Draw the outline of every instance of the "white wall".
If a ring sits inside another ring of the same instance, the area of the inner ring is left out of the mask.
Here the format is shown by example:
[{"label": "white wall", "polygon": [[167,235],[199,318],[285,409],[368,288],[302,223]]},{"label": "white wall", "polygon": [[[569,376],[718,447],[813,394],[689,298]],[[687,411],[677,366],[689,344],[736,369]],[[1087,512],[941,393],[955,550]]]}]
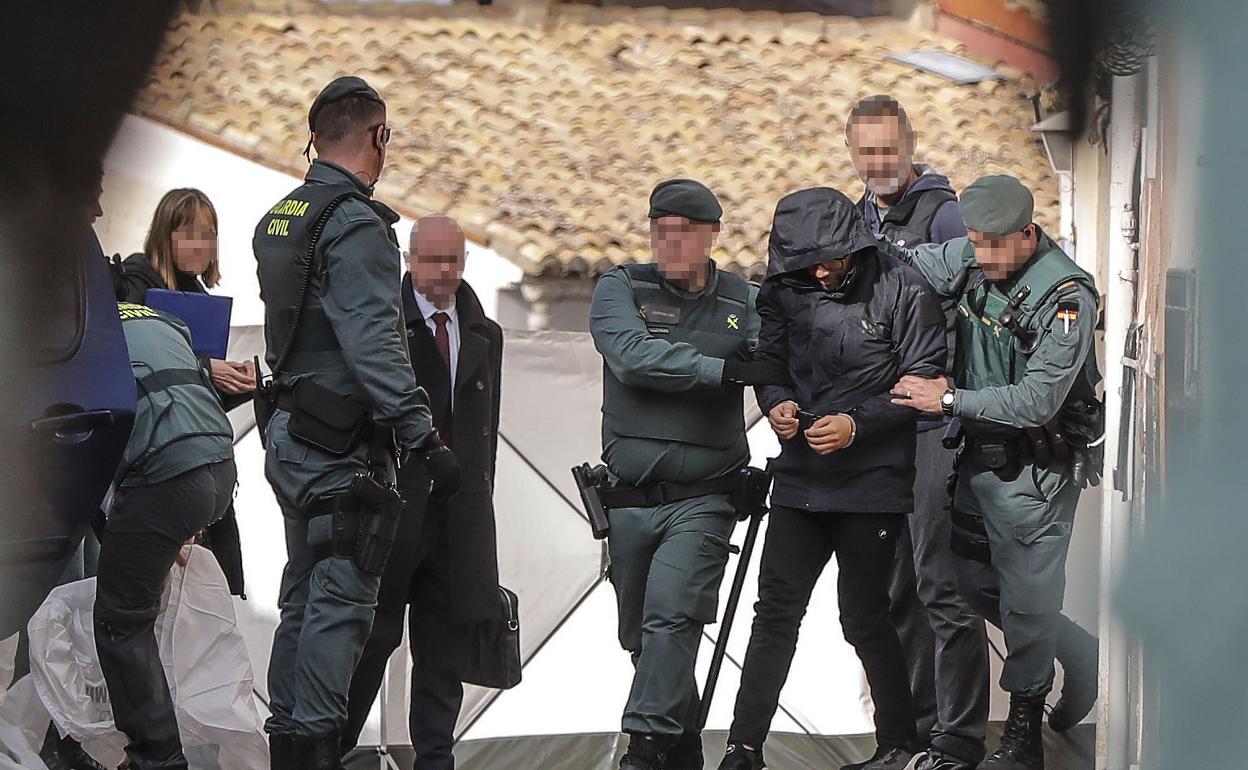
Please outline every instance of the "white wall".
[{"label": "white wall", "polygon": [[[178,187],[196,187],[206,193],[218,211],[222,282],[213,292],[234,297],[233,326],[262,324],[264,309],[259,297],[251,239],[254,226],[263,213],[301,181],[144,119],[127,115],[105,162],[103,216],[95,225],[105,253],[126,255],[141,250],[155,205],[166,191]],[[496,315],[498,289],[521,280],[521,268],[488,248],[469,242],[466,278],[480,296],[487,315]],[[405,218],[395,227],[402,244],[406,246],[412,220]],[[303,149],[291,147],[292,156]]]}]

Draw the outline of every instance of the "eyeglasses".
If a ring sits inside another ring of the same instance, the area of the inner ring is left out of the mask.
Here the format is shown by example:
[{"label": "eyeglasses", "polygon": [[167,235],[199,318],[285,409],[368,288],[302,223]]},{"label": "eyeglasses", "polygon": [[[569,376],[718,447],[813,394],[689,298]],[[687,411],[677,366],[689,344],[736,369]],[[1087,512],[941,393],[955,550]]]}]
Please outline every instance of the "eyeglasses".
[{"label": "eyeglasses", "polygon": [[384,127],[381,140],[383,145],[388,144],[391,138],[391,128],[382,122],[371,126],[367,129],[370,133],[375,132],[377,128]]},{"label": "eyeglasses", "polygon": [[838,271],[843,269],[846,262],[852,255],[848,254],[838,258],[834,258],[828,259],[808,268],[810,274],[815,275],[820,268],[830,271]]}]

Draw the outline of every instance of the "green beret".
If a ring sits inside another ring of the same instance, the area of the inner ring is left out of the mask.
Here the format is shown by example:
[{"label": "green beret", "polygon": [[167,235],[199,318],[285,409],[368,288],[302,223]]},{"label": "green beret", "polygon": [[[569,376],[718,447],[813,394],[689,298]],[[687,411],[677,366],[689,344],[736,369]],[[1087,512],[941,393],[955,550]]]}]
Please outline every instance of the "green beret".
[{"label": "green beret", "polygon": [[696,181],[685,179],[673,179],[662,182],[655,187],[650,197],[650,205],[649,218],[654,219],[666,216],[682,216],[692,221],[704,223],[719,223],[722,216],[722,209],[715,195],[704,185]]},{"label": "green beret", "polygon": [[1021,231],[1033,221],[1034,201],[1032,193],[1014,177],[1003,175],[981,177],[964,189],[959,198],[961,212],[966,226],[975,231],[997,235],[1007,235]]},{"label": "green beret", "polygon": [[359,96],[385,107],[385,103],[378,93],[361,78],[356,76],[343,76],[331,81],[318,95],[311,106],[308,116],[309,128],[315,130],[314,126],[317,115],[322,108],[328,104],[352,96]]}]

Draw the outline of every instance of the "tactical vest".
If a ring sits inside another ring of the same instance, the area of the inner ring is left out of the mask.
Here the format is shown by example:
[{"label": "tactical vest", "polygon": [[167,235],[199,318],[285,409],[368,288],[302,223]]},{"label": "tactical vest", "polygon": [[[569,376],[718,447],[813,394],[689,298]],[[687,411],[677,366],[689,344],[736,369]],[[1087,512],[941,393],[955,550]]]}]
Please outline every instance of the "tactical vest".
[{"label": "tactical vest", "polygon": [[[948,189],[932,188],[902,199],[887,211],[880,224],[880,232],[891,242],[899,247],[914,248],[922,244],[932,242],[931,227],[934,219],[940,208],[949,202],[957,200],[956,195]],[[940,303],[946,319],[946,340],[949,354],[945,364],[952,365],[954,351],[956,347],[956,301],[945,300]],[[942,424],[945,419],[922,416],[919,424],[928,426]]]},{"label": "tactical vest", "polygon": [[190,333],[180,321],[142,305],[122,303],[118,306],[137,387],[135,422],[123,458],[121,475],[149,473],[160,453],[185,450],[188,456],[175,463],[183,473],[205,463],[195,455],[232,447],[233,430],[209,377],[192,350]]},{"label": "tactical vest", "polygon": [[371,206],[371,200],[351,185],[305,184],[297,188],[269,210],[257,225],[253,237],[253,248],[257,261],[261,298],[265,305],[266,360],[271,369],[287,345],[306,267],[310,260],[314,266],[313,275],[299,323],[298,335],[281,374],[291,375],[314,370],[317,366],[308,360],[307,353],[329,354],[330,358],[341,359],[341,348],[315,288],[321,284],[317,276],[323,271],[319,247],[313,251],[314,241],[337,206],[347,198],[355,198]]},{"label": "tactical vest", "polygon": [[[1037,253],[1017,276],[1008,281],[1004,292],[998,282],[986,281],[981,270],[972,274],[958,304],[958,342],[954,369],[957,386],[963,389],[974,390],[1020,384],[1026,370],[1028,361],[1046,332],[1042,325],[1041,311],[1053,303],[1057,293],[1075,284],[1082,285],[1096,297],[1094,280],[1046,236],[1042,236]],[[1101,380],[1093,348],[1089,353],[1081,376],[1084,390],[1088,390]],[[976,434],[1009,432],[1013,429],[976,423],[966,425],[967,431]],[[973,247],[968,243],[967,250],[973,253]]]},{"label": "tactical vest", "polygon": [[[624,384],[604,364],[604,433],[631,437],[674,441],[726,450],[741,441],[745,432],[742,387],[695,388],[680,392],[667,392],[631,387]],[[726,359],[746,353],[746,315],[756,311],[749,306],[750,284],[740,277],[720,271],[715,292],[689,298],[678,297],[662,286],[659,271],[655,265],[630,265],[623,268],[633,288],[634,301],[650,333],[668,342],[689,344],[703,355]]]},{"label": "tactical vest", "polygon": [[882,218],[879,231],[890,241],[900,247],[914,248],[920,244],[932,242],[931,233],[931,225],[939,209],[947,203],[957,199],[954,193],[946,189],[933,188],[902,199],[888,209]]}]

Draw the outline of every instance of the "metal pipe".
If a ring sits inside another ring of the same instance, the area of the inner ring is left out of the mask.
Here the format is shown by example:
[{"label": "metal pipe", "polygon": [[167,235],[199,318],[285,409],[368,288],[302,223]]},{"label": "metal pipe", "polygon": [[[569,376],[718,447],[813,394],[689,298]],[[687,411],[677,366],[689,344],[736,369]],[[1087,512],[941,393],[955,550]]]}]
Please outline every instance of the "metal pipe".
[{"label": "metal pipe", "polygon": [[[1124,353],[1128,330],[1135,317],[1136,251],[1130,239],[1137,214],[1134,187],[1139,141],[1139,77],[1114,77],[1109,142],[1110,172],[1108,196],[1108,225],[1109,239],[1104,343],[1105,357],[1106,438],[1105,455],[1110,468],[1102,485],[1102,513],[1100,599],[1100,655],[1097,760],[1097,770],[1128,770],[1133,706],[1130,700],[1129,675],[1130,646],[1121,621],[1113,610],[1113,600],[1125,567],[1130,540],[1132,467],[1114,467],[1124,438],[1129,441],[1131,425],[1123,432],[1122,415]],[[1123,482],[1125,493],[1115,489],[1116,478]]]}]

